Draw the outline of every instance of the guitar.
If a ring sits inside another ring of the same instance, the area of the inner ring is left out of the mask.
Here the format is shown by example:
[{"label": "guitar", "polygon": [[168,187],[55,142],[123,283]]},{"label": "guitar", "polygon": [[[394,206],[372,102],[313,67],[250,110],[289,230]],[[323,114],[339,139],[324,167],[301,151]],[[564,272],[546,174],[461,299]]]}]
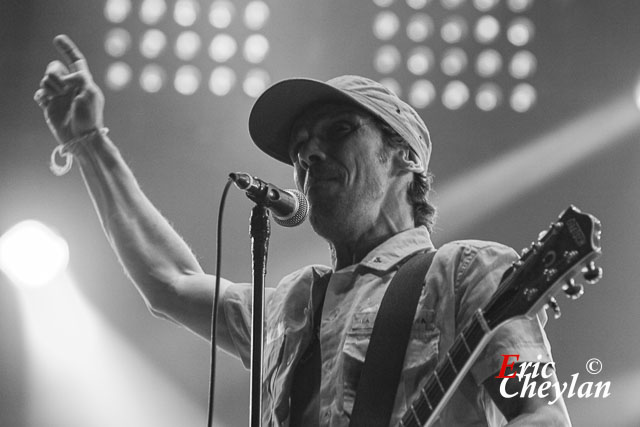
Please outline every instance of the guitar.
[{"label": "guitar", "polygon": [[602,269],[596,266],[593,260],[601,254],[601,226],[599,220],[590,214],[583,213],[571,205],[560,216],[530,247],[523,250],[519,258],[505,273],[495,293],[484,308],[478,309],[456,338],[451,348],[437,366],[400,421],[399,427],[430,427],[437,419],[439,414],[476,359],[500,326],[511,320],[522,317],[533,318],[540,309],[549,307],[553,309],[556,319],[560,316],[559,306],[553,295],[561,289],[572,299],[578,299],[584,292],[584,287],[576,283],[573,277],[581,271],[586,282],[594,284],[602,277]]}]

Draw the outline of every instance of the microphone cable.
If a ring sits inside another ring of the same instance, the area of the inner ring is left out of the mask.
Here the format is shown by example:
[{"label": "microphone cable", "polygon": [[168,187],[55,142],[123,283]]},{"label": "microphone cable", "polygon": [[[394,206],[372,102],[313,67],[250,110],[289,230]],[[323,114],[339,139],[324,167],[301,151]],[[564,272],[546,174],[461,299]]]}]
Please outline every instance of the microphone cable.
[{"label": "microphone cable", "polygon": [[211,343],[210,366],[209,398],[208,407],[208,416],[207,427],[213,427],[213,416],[214,408],[215,386],[216,360],[216,355],[217,349],[215,339],[217,324],[217,311],[219,296],[221,263],[222,243],[222,219],[228,190],[233,182],[230,177],[224,188],[221,199],[219,208],[217,225],[216,248],[215,286],[213,298],[213,302],[211,320]]}]

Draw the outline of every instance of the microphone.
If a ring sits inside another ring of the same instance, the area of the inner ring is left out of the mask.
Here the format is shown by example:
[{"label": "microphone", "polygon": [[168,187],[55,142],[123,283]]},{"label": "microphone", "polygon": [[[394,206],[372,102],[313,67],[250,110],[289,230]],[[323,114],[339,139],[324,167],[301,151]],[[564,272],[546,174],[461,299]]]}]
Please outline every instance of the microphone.
[{"label": "microphone", "polygon": [[229,177],[239,189],[244,190],[248,198],[257,203],[261,203],[273,213],[274,221],[280,225],[287,227],[293,227],[299,225],[304,222],[307,217],[309,209],[307,200],[304,194],[297,190],[292,189],[284,190],[272,184],[243,172],[229,173]]}]

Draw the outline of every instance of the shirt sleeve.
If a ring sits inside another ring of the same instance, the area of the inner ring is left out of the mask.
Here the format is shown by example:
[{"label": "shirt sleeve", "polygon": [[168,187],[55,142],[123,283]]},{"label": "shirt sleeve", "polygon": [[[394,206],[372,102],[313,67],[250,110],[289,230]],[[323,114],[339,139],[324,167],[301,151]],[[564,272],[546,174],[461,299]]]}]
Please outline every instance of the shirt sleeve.
[{"label": "shirt sleeve", "polygon": [[[485,306],[497,289],[504,273],[518,257],[513,249],[496,243],[482,242],[467,247],[459,265],[456,278],[457,325],[461,327],[470,319],[478,308]],[[492,338],[471,369],[471,373],[476,383],[480,385],[489,377],[496,374],[500,369],[504,360],[503,355],[519,355],[518,362],[539,362],[546,363],[552,361],[550,346],[543,328],[547,320],[546,314],[543,309],[534,319],[517,319],[509,322],[498,328]]]}]

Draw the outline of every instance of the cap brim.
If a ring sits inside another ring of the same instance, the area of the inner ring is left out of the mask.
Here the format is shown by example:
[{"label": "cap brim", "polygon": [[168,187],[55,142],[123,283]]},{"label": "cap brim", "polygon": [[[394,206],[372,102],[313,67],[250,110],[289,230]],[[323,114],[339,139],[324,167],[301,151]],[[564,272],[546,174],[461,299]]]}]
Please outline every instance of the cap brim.
[{"label": "cap brim", "polygon": [[356,100],[340,90],[321,81],[310,79],[289,79],[277,83],[270,87],[257,99],[251,111],[249,119],[249,133],[255,144],[268,155],[287,164],[291,165],[288,149],[291,128],[296,118],[310,106],[317,103],[324,102],[355,103],[353,104],[360,105]]}]

